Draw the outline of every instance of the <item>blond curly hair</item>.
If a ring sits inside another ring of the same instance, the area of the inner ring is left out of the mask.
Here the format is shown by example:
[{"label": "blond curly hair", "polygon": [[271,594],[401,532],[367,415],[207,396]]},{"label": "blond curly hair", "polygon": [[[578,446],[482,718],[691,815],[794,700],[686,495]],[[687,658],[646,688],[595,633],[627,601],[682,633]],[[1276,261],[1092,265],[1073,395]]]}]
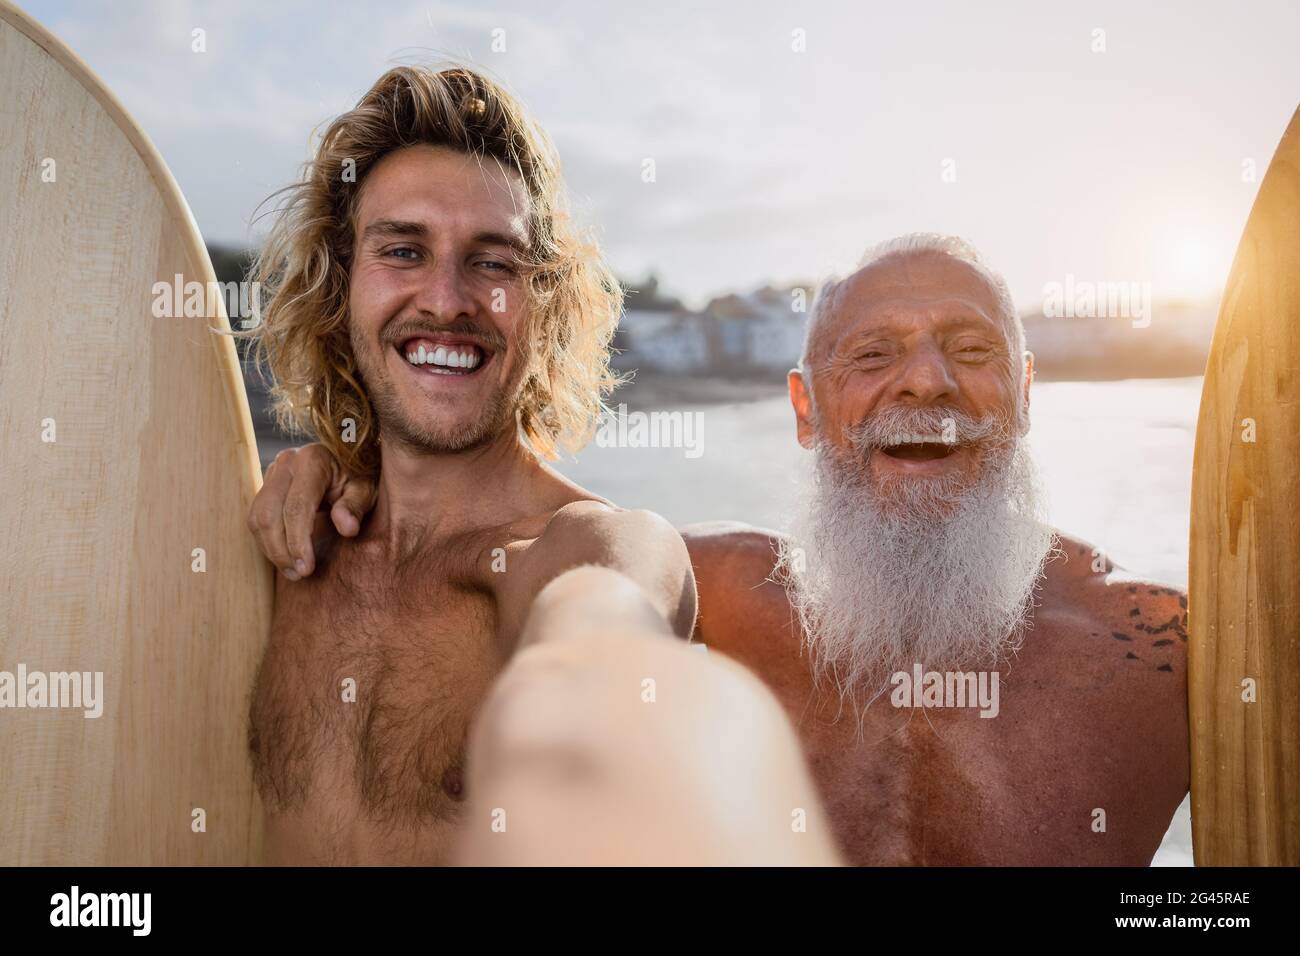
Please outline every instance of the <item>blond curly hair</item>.
[{"label": "blond curly hair", "polygon": [[[411,145],[434,145],[497,161],[520,176],[530,197],[529,250],[525,266],[528,306],[521,336],[530,347],[515,414],[520,435],[537,456],[550,458],[581,448],[590,439],[606,397],[619,381],[610,370],[610,345],[622,306],[622,290],[596,245],[569,215],[557,154],[543,131],[528,117],[521,103],[499,84],[468,67],[397,66],[385,73],[351,110],[330,123],[298,181],[268,198],[284,197],[266,241],[250,271],[265,295],[257,327],[247,334],[256,339],[256,362],[270,372],[273,409],[278,424],[289,432],[313,435],[353,474],[373,475],[379,468],[378,420],[359,374],[348,331],[348,295],[356,210],[365,176],[386,154]],[[343,441],[344,422],[352,420],[355,441]]]}]

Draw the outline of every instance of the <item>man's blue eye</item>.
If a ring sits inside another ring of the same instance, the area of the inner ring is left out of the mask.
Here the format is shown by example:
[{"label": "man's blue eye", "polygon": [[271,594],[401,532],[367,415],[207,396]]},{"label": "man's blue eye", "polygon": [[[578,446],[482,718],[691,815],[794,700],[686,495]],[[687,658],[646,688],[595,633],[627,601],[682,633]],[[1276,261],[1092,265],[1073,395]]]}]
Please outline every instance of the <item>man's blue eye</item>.
[{"label": "man's blue eye", "polygon": [[418,255],[417,251],[409,247],[399,247],[388,251],[386,255],[397,257],[402,257],[396,255],[399,253],[409,253],[413,256]]}]

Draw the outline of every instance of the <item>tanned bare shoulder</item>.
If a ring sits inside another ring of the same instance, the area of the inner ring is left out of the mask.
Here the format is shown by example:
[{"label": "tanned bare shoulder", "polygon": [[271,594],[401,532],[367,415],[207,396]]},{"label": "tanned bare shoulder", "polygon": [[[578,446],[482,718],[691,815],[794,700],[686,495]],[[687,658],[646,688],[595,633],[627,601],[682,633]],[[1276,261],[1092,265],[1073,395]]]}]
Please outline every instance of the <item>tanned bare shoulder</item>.
[{"label": "tanned bare shoulder", "polygon": [[1185,592],[1173,586],[1144,579],[1115,564],[1101,548],[1069,536],[1060,536],[1037,603],[1031,642],[1035,640],[1037,664],[1063,694],[1068,690],[1089,706],[1061,712],[1062,720],[1078,719],[1094,729],[1099,725],[1123,734],[1128,755],[1139,762],[1128,771],[1146,782],[1140,799],[1148,802],[1158,817],[1172,812],[1186,792],[1189,772],[1187,701],[1187,602]]},{"label": "tanned bare shoulder", "polygon": [[798,653],[799,643],[785,589],[773,577],[784,536],[777,532],[737,522],[718,521],[688,525],[682,531],[698,583],[700,610],[695,639],[747,661],[774,653],[783,657]]},{"label": "tanned bare shoulder", "polygon": [[1186,675],[1187,597],[1184,590],[1135,575],[1109,558],[1103,549],[1071,536],[1060,535],[1057,553],[1047,567],[1048,588],[1081,614],[1088,624],[1086,637],[1097,639],[1097,644],[1118,651],[1133,672],[1149,670],[1181,685]]},{"label": "tanned bare shoulder", "polygon": [[730,576],[737,576],[754,587],[760,585],[774,570],[780,545],[785,537],[778,532],[734,521],[711,521],[688,525],[680,530],[691,554],[693,563],[725,571]]},{"label": "tanned bare shoulder", "polygon": [[526,568],[517,592],[527,604],[552,579],[570,568],[592,564],[618,571],[638,583],[680,637],[689,636],[696,614],[695,586],[687,550],[678,532],[664,518],[649,510],[620,508],[604,500],[586,499],[569,502],[557,509],[527,553]]}]

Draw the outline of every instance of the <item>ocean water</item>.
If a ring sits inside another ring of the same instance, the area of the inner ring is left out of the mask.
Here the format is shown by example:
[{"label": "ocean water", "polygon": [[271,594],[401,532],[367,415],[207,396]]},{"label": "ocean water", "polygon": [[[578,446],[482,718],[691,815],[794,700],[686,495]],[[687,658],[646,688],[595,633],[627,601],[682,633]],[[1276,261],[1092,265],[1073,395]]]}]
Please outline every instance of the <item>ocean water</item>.
[{"label": "ocean water", "polygon": [[[1193,441],[1201,387],[1201,378],[1038,383],[1031,396],[1031,443],[1046,485],[1054,525],[1105,550],[1111,560],[1136,573],[1185,588],[1187,581],[1188,527]],[[792,412],[785,397],[757,401],[663,409],[690,414],[689,448],[603,447],[597,441],[559,468],[573,479],[625,507],[649,508],[679,525],[706,520],[729,519],[780,529],[794,489],[791,477],[807,453],[796,442]],[[1192,864],[1189,801],[1183,801],[1152,865]]]}]

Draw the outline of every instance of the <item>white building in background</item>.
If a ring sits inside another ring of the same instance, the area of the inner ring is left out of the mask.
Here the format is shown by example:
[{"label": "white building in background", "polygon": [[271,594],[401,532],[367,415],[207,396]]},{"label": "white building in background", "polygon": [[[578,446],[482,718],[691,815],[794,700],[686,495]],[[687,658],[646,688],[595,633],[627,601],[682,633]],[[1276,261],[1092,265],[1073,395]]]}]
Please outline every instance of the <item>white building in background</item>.
[{"label": "white building in background", "polygon": [[750,362],[756,367],[784,372],[797,365],[802,349],[805,333],[807,313],[793,313],[787,309],[767,311],[753,321],[750,333]]},{"label": "white building in background", "polygon": [[795,312],[796,301],[805,306],[810,292],[797,301],[793,289],[768,288],[725,296],[712,300],[703,312],[626,309],[620,323],[620,365],[679,374],[695,374],[705,372],[785,371],[797,364],[802,347],[807,312]]},{"label": "white building in background", "polygon": [[714,361],[719,368],[786,371],[797,363],[802,347],[808,311],[796,311],[796,304],[806,309],[812,292],[808,289],[797,300],[794,288],[784,289],[766,287],[748,293],[729,295],[713,300],[705,310],[714,323]]},{"label": "white building in background", "polygon": [[626,358],[633,366],[680,374],[701,372],[710,366],[710,351],[707,327],[707,316],[682,310],[670,312],[629,309],[621,316],[620,327],[625,335],[623,345],[627,353]]}]

